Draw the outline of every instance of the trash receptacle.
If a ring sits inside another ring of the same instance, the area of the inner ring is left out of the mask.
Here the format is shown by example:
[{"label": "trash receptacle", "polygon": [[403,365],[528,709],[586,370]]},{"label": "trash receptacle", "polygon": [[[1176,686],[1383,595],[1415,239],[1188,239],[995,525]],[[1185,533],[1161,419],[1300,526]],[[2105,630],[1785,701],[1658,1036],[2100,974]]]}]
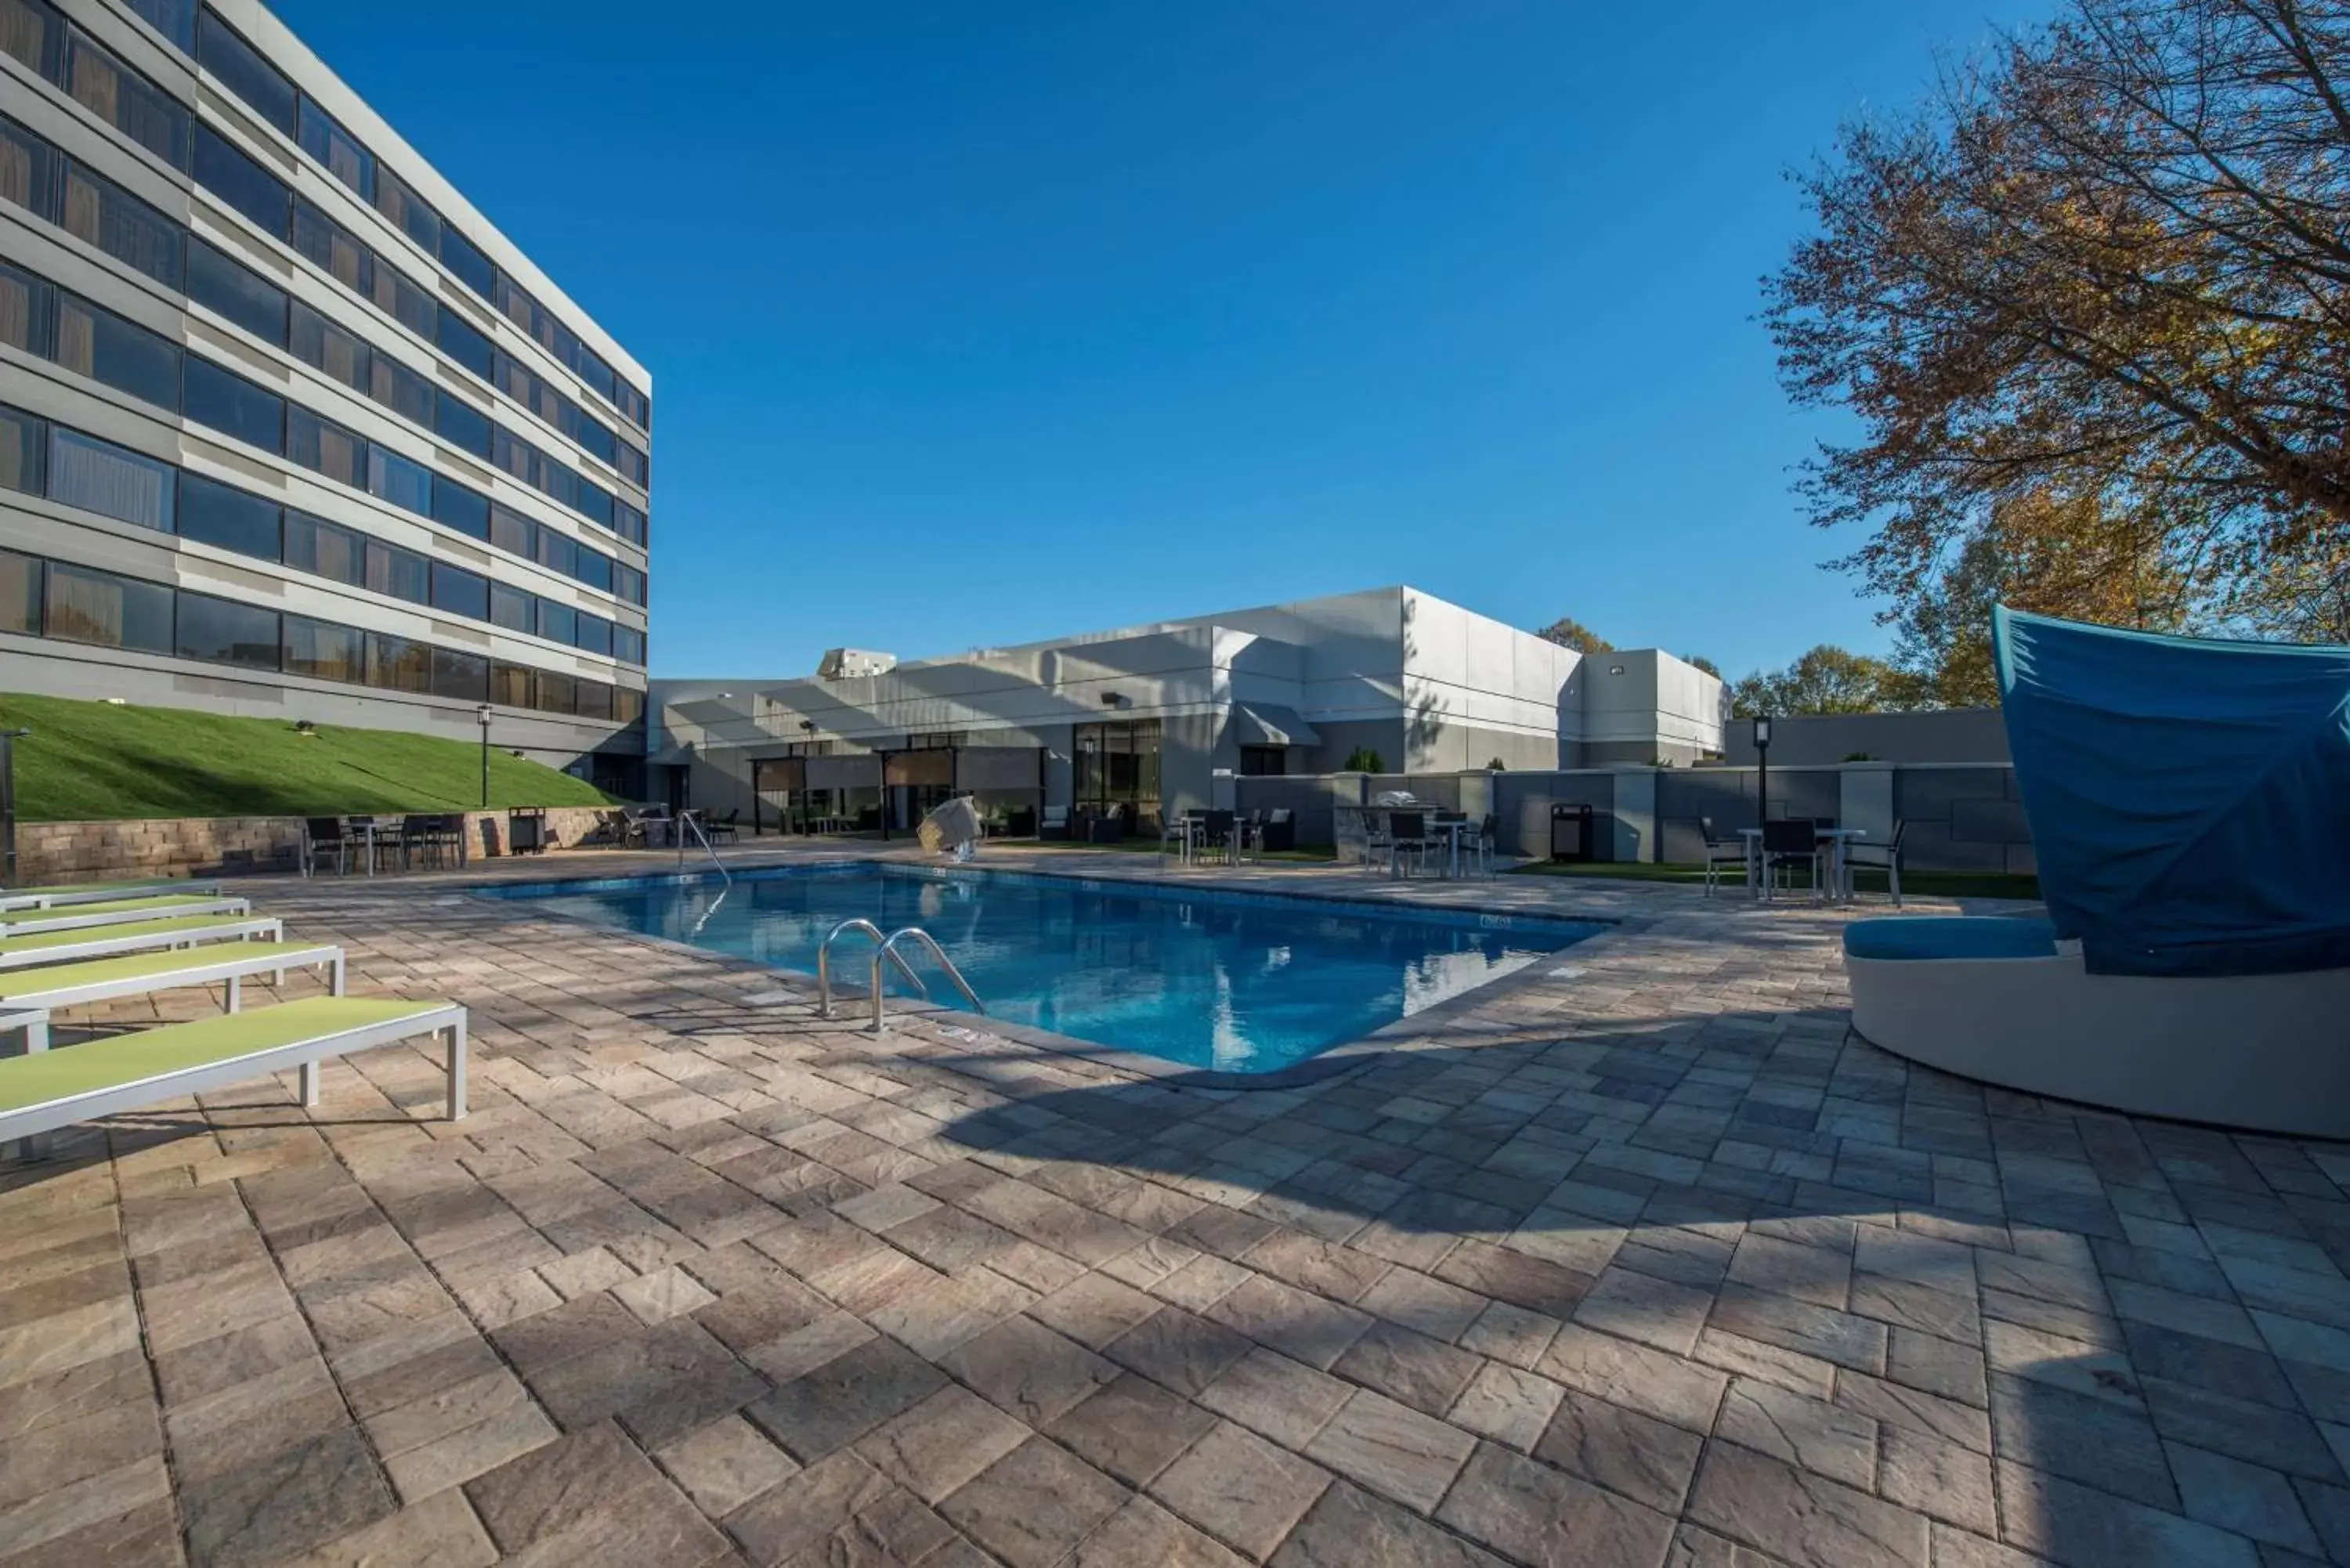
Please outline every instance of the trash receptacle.
[{"label": "trash receptacle", "polygon": [[545,813],[543,809],[514,809],[509,812],[508,853],[512,855],[537,854],[544,853],[546,846],[545,834]]},{"label": "trash receptacle", "polygon": [[1592,857],[1592,836],[1594,809],[1589,804],[1561,804],[1553,805],[1551,812],[1550,858],[1555,861],[1589,861]]}]

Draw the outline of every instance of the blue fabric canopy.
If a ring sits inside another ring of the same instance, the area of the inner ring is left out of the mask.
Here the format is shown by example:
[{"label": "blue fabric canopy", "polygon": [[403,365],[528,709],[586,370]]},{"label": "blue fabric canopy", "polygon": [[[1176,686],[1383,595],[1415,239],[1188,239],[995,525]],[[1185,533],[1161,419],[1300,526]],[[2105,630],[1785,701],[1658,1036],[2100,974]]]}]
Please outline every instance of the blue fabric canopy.
[{"label": "blue fabric canopy", "polygon": [[2005,722],[2049,914],[2059,938],[2077,938],[2092,973],[2208,976],[2350,967],[2350,649],[2196,639],[2109,629],[2001,609],[1994,612],[1994,644]]}]

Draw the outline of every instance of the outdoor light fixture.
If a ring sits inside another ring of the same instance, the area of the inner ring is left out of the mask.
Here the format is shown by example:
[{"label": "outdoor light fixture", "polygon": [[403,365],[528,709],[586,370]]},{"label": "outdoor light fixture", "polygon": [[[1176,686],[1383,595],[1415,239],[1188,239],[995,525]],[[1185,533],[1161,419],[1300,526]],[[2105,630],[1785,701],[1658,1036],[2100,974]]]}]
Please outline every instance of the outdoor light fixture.
[{"label": "outdoor light fixture", "polygon": [[1626,672],[1626,668],[1622,664],[1609,666],[1608,672],[1611,676],[1623,676]]},{"label": "outdoor light fixture", "polygon": [[481,733],[481,809],[487,811],[490,804],[490,731],[493,711],[491,703],[484,702],[477,706],[477,714]]},{"label": "outdoor light fixture", "polygon": [[1767,753],[1772,740],[1773,720],[1769,714],[1756,716],[1753,722],[1753,735],[1758,755],[1758,779],[1757,818],[1758,826],[1767,825]]},{"label": "outdoor light fixture", "polygon": [[813,721],[803,719],[798,722],[798,728],[805,732],[813,733],[816,727]]},{"label": "outdoor light fixture", "polygon": [[1107,691],[1101,694],[1100,701],[1105,708],[1118,708],[1126,701],[1121,693],[1114,691]]}]

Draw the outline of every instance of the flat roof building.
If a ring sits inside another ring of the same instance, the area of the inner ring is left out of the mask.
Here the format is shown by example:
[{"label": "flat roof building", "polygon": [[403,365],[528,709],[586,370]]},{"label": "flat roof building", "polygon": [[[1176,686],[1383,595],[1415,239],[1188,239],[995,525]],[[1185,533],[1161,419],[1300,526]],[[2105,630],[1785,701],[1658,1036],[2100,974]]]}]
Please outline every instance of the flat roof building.
[{"label": "flat roof building", "polygon": [[491,703],[497,742],[624,787],[636,774],[646,678],[650,379],[645,371],[256,0],[0,0],[0,659],[5,688],[473,737],[479,704]]},{"label": "flat roof building", "polygon": [[775,680],[657,680],[651,685],[651,788],[673,801],[763,822],[906,828],[947,794],[969,790],[995,806],[1090,807],[1145,830],[1168,812],[1214,805],[1217,774],[1319,774],[1377,759],[1371,771],[1435,773],[1500,765],[1513,770],[1697,760],[1721,751],[1724,702],[1720,680],[1658,649],[1586,656],[1405,586],[915,661],[863,652],[825,663],[844,673]]}]

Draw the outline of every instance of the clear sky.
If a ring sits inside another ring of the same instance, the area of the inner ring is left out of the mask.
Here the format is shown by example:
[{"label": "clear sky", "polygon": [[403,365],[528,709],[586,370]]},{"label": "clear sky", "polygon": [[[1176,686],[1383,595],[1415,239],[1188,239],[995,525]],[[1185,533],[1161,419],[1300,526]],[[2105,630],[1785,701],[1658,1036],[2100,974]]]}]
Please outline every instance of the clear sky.
[{"label": "clear sky", "polygon": [[1804,524],[1789,490],[1793,468],[1830,422],[1786,408],[1757,315],[1759,276],[1781,262],[1803,219],[1783,171],[1825,147],[1841,116],[1915,97],[1939,48],[1969,49],[2047,0],[1704,0],[1669,8],[1583,3],[1080,4],[586,0],[274,0],[279,15],[655,376],[651,662],[658,675],[805,674],[824,648],[847,643],[914,657],[1403,581],[1529,628],[1570,613],[1618,643],[1709,655],[1733,676],[1826,640],[1882,649],[1871,606],[1820,564],[1854,545]]}]

